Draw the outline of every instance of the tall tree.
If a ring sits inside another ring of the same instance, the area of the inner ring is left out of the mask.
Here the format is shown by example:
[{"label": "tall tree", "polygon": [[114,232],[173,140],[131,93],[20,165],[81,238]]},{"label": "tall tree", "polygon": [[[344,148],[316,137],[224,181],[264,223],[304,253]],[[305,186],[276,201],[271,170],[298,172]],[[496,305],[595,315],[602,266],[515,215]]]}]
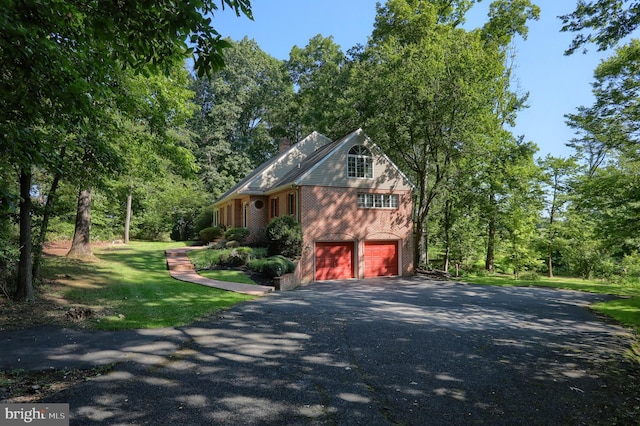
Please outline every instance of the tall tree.
[{"label": "tall tree", "polygon": [[568,115],[568,124],[577,130],[577,136],[571,143],[580,158],[588,164],[588,172],[576,181],[576,208],[588,213],[596,224],[596,233],[609,253],[618,259],[640,247],[636,236],[640,219],[640,192],[637,186],[640,160],[640,110],[637,103],[640,93],[640,83],[637,70],[640,65],[640,41],[633,40],[628,44],[617,49],[614,55],[601,63],[595,70],[595,80],[593,84],[594,104],[589,107],[580,107],[577,114]]},{"label": "tall tree", "polygon": [[[496,100],[505,92],[503,44],[511,40],[501,28],[492,41],[488,41],[487,31],[467,31],[458,27],[472,2],[434,2],[418,0],[391,0],[384,6],[379,6],[374,31],[355,76],[356,81],[362,82],[357,103],[360,115],[365,119],[367,132],[390,153],[398,164],[411,175],[417,187],[416,212],[416,264],[423,264],[427,262],[428,218],[433,201],[440,195],[456,163],[468,153],[472,152],[471,147],[481,137],[498,132],[500,121],[495,111]],[[497,8],[490,20],[496,19],[509,8]],[[513,33],[524,34],[524,27],[514,29]]]},{"label": "tall tree", "polygon": [[546,197],[544,202],[546,214],[545,233],[545,238],[547,271],[548,277],[552,278],[554,266],[553,263],[554,253],[558,248],[557,242],[561,234],[558,221],[563,219],[564,206],[569,200],[569,179],[574,178],[578,170],[578,166],[575,158],[566,158],[554,157],[549,154],[539,162],[543,173],[543,184],[546,190]]},{"label": "tall tree", "polygon": [[194,81],[195,101],[200,110],[191,122],[191,128],[197,135],[197,147],[195,151],[201,169],[200,174],[208,191],[216,198],[251,170],[278,152],[278,140],[286,134],[286,124],[282,123],[281,107],[289,104],[293,94],[291,83],[283,63],[262,51],[254,40],[246,38],[238,42],[229,41],[231,47],[226,51],[226,68],[210,78],[199,78]]},{"label": "tall tree", "polygon": [[[44,137],[48,130],[91,123],[96,111],[94,102],[110,94],[111,74],[124,66],[143,72],[170,69],[175,62],[195,53],[195,68],[202,74],[222,66],[222,50],[226,45],[212,26],[208,15],[218,9],[218,4],[212,0],[192,2],[157,1],[152,8],[135,2],[92,2],[68,0],[52,3],[28,1],[10,1],[4,3],[0,47],[0,154],[16,167],[21,188],[31,187],[32,167],[53,167],[48,160],[59,150],[61,141],[53,141]],[[21,244],[20,271],[16,296],[28,299],[32,298],[31,244]],[[20,233],[31,233],[30,202],[23,198],[20,207]],[[249,0],[221,0],[221,5],[251,16]],[[191,40],[193,47],[186,45]]]},{"label": "tall tree", "polygon": [[308,44],[303,49],[295,45],[291,50],[287,66],[296,90],[292,114],[297,120],[292,129],[295,133],[290,136],[297,140],[315,130],[332,138],[338,138],[353,128],[351,109],[346,108],[343,99],[343,93],[347,90],[348,76],[347,58],[338,45],[334,41],[332,37],[324,37],[320,33],[309,40]]}]

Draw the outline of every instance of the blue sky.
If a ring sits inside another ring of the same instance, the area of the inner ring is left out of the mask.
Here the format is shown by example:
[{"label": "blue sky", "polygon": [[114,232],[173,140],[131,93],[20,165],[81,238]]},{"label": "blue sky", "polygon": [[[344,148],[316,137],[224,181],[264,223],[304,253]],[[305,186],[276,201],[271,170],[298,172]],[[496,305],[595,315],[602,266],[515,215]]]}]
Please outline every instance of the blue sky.
[{"label": "blue sky", "polygon": [[[543,157],[547,154],[566,157],[572,154],[572,150],[564,145],[574,136],[573,130],[566,127],[564,115],[575,112],[579,105],[592,105],[591,85],[594,70],[598,63],[613,52],[601,53],[591,46],[587,55],[579,53],[567,57],[563,54],[573,35],[560,32],[561,23],[557,16],[571,12],[575,6],[577,0],[533,0],[541,9],[540,21],[530,22],[528,40],[516,40],[516,64],[515,75],[521,92],[529,92],[529,108],[519,113],[516,127],[512,130],[515,135],[524,135],[526,140],[535,142],[540,149],[538,156]],[[252,0],[253,22],[244,17],[237,18],[230,10],[220,11],[214,16],[213,25],[223,36],[238,40],[246,36],[255,40],[263,51],[279,59],[288,59],[291,48],[295,45],[303,48],[314,35],[332,36],[344,52],[358,43],[365,44],[373,29],[376,0]],[[491,0],[485,0],[471,10],[467,18],[467,28],[482,26],[487,19],[485,14]]]}]

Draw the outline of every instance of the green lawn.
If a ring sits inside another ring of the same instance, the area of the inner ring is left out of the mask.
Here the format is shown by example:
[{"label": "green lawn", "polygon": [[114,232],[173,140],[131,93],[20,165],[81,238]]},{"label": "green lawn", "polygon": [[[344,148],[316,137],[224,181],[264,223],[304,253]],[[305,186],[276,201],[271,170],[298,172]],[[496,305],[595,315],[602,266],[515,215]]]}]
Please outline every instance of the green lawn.
[{"label": "green lawn", "polygon": [[258,284],[241,271],[235,270],[201,270],[197,273],[204,277],[216,280],[228,282],[242,283],[247,284]]},{"label": "green lawn", "polygon": [[538,280],[533,281],[523,280],[515,280],[509,275],[491,275],[487,276],[471,276],[458,279],[464,282],[476,284],[502,286],[529,286],[565,289],[620,296],[620,299],[597,303],[590,307],[595,310],[611,317],[623,324],[635,328],[640,332],[640,284],[618,284],[592,280],[585,280],[576,278],[556,277],[552,278],[542,277]]},{"label": "green lawn", "polygon": [[93,250],[98,262],[82,262],[69,260],[63,257],[47,259],[43,276],[54,278],[61,283],[63,296],[72,303],[76,303],[96,309],[104,309],[104,315],[100,315],[98,319],[88,320],[88,324],[95,328],[104,329],[154,328],[183,325],[221,309],[227,308],[239,302],[253,299],[255,297],[178,281],[170,277],[166,267],[164,249],[185,246],[180,243],[164,243],[132,242],[126,246],[106,247]]}]

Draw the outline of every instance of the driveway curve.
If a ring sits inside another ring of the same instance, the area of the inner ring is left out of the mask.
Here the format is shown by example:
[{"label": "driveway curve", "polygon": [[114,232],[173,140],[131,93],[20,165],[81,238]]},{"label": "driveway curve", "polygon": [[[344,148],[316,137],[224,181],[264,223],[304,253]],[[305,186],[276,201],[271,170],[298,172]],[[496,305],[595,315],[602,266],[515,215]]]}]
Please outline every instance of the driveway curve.
[{"label": "driveway curve", "polygon": [[147,347],[176,347],[167,353],[120,362],[111,373],[56,395],[49,402],[69,402],[72,414],[71,424],[290,425],[493,425],[612,424],[613,408],[621,402],[618,379],[610,373],[626,363],[624,355],[633,338],[626,330],[593,314],[586,306],[609,296],[534,288],[505,288],[427,281],[417,277],[317,283],[292,292],[274,293],[167,334],[167,342],[160,337]]}]

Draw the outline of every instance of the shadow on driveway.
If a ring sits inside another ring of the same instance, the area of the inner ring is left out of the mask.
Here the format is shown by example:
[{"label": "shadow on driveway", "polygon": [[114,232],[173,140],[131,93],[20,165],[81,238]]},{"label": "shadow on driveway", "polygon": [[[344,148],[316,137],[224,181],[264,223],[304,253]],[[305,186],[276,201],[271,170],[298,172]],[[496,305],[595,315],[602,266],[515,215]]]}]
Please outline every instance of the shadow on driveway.
[{"label": "shadow on driveway", "polygon": [[111,357],[121,362],[113,372],[54,396],[48,401],[70,403],[73,424],[178,424],[191,425],[232,424],[442,425],[461,424],[611,424],[612,408],[621,402],[617,379],[607,373],[626,362],[624,356],[632,337],[624,328],[603,321],[586,307],[609,296],[546,289],[488,287],[410,279],[387,278],[372,280],[317,283],[292,292],[276,293],[237,306],[221,315],[182,328],[159,331],[137,331],[143,340],[126,345],[115,344]]}]

